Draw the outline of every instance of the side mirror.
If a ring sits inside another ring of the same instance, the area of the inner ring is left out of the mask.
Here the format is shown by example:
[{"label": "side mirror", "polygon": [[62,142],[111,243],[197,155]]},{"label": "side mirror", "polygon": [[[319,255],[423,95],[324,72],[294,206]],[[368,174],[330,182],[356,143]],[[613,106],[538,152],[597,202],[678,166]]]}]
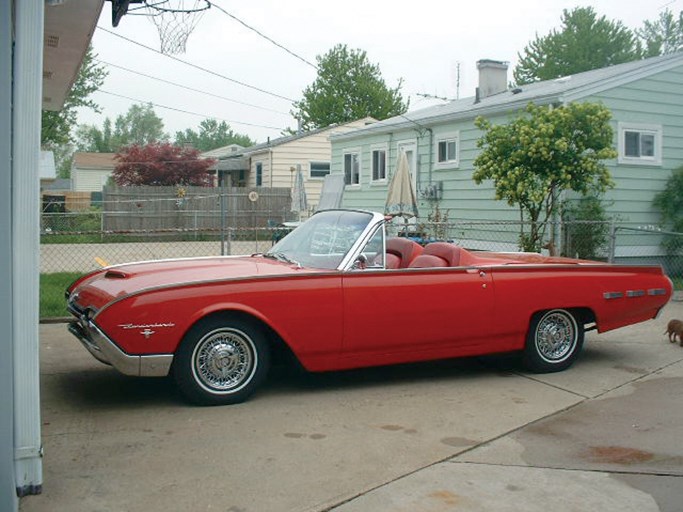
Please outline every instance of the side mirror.
[{"label": "side mirror", "polygon": [[362,270],[367,268],[367,258],[364,254],[360,254],[356,259],[354,263],[352,268],[355,270]]}]

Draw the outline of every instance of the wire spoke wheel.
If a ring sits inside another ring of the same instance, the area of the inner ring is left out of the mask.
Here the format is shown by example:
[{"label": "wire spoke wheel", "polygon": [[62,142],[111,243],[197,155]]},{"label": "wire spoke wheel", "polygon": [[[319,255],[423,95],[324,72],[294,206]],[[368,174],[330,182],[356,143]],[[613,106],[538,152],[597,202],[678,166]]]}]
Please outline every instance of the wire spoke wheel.
[{"label": "wire spoke wheel", "polygon": [[544,373],[564,370],[571,365],[578,356],[582,348],[584,335],[583,324],[579,322],[571,311],[556,309],[534,315],[532,319],[527,337],[524,353],[524,362],[528,369],[535,372]]},{"label": "wire spoke wheel", "polygon": [[253,343],[249,337],[243,332],[228,328],[215,331],[206,335],[196,346],[193,355],[193,371],[198,382],[212,392],[236,391],[248,383],[258,359]]},{"label": "wire spoke wheel", "polygon": [[177,351],[173,365],[173,374],[180,390],[191,402],[204,405],[218,405],[239,403],[249,398],[266,377],[270,362],[270,354],[269,345],[261,328],[255,323],[248,320],[217,316],[200,321],[189,331]]},{"label": "wire spoke wheel", "polygon": [[556,362],[561,361],[569,355],[577,340],[577,327],[576,323],[572,317],[567,315],[562,312],[551,312],[544,316],[536,329],[536,334],[535,338],[539,355],[549,362]]}]

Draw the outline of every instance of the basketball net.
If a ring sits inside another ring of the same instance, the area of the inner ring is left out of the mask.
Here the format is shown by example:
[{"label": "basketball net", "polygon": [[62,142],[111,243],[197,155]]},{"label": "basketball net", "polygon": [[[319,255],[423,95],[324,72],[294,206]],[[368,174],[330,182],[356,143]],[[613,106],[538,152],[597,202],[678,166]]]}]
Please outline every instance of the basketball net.
[{"label": "basketball net", "polygon": [[210,8],[211,4],[209,0],[145,0],[147,14],[158,29],[160,41],[160,51],[165,54],[176,54],[185,53],[187,39],[203,16],[206,10]]}]

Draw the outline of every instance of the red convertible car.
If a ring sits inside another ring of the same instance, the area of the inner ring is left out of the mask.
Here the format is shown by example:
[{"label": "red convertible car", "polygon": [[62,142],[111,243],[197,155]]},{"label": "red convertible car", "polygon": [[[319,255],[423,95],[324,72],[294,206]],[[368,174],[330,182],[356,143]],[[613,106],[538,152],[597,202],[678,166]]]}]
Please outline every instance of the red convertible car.
[{"label": "red convertible car", "polygon": [[130,376],[165,376],[171,373],[185,397],[199,404],[230,404],[246,400],[265,379],[273,354],[291,353],[305,369],[315,372],[486,354],[519,351],[527,368],[535,372],[555,372],[569,367],[580,353],[586,329],[602,332],[654,318],[671,297],[672,284],[659,266],[624,266],[530,254],[474,252],[449,243],[437,242],[423,247],[405,238],[386,238],[383,214],[349,210],[330,210],[317,213],[263,254],[154,261],[110,266],[81,277],[67,289],[68,310],[77,318],[69,327],[94,357]]}]

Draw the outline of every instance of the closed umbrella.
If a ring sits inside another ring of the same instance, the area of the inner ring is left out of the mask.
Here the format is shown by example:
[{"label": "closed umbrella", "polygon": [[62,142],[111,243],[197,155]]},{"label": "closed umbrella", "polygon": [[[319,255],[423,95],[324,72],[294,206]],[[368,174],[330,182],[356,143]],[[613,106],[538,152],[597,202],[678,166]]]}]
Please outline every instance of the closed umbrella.
[{"label": "closed umbrella", "polygon": [[296,174],[291,193],[292,197],[291,211],[297,212],[299,216],[299,221],[301,218],[301,212],[306,211],[308,207],[303,174],[300,168]]},{"label": "closed umbrella", "polygon": [[387,198],[385,208],[385,214],[394,217],[400,216],[404,218],[406,223],[409,218],[418,216],[418,209],[409,168],[408,160],[405,152],[401,151],[399,155],[395,172],[389,184]]}]

